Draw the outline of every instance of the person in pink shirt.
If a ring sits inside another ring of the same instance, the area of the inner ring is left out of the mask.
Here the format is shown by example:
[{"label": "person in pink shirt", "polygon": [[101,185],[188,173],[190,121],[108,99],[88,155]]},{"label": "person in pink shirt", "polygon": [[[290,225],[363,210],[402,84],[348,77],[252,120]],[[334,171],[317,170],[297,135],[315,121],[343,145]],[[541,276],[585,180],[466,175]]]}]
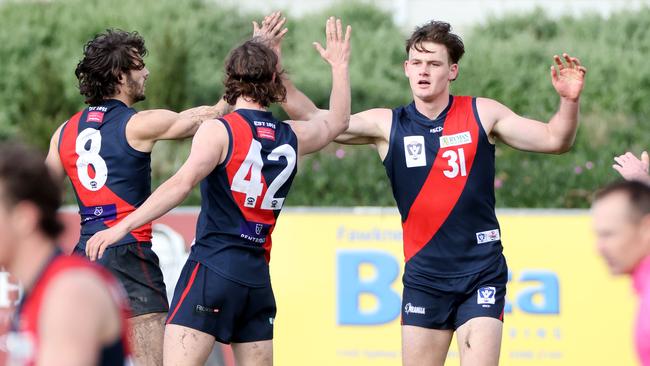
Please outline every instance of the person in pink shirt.
[{"label": "person in pink shirt", "polygon": [[596,194],[592,207],[593,225],[597,241],[597,248],[613,275],[632,275],[633,284],[639,300],[639,304],[635,329],[635,345],[642,366],[650,366],[650,186],[639,180],[628,180],[614,183],[605,187]]}]

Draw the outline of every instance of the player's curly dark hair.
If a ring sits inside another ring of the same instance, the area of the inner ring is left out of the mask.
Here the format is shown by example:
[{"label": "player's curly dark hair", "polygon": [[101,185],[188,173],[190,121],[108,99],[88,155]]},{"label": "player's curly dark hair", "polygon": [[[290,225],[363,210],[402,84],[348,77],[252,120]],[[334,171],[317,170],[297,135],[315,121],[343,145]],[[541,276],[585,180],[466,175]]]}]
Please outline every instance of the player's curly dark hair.
[{"label": "player's curly dark hair", "polygon": [[286,98],[286,89],[281,81],[282,70],[277,70],[278,62],[277,56],[270,48],[256,41],[250,40],[232,50],[226,61],[224,82],[225,88],[224,98],[229,104],[234,105],[238,97],[242,96],[247,97],[265,107],[277,102],[284,102]]},{"label": "player's curly dark hair", "polygon": [[457,64],[462,57],[465,51],[462,39],[457,35],[451,32],[451,26],[449,23],[441,21],[431,21],[417,28],[406,42],[406,51],[407,55],[412,47],[421,52],[426,52],[428,51],[421,47],[423,42],[431,42],[444,45],[448,51],[450,64]]},{"label": "player's curly dark hair", "polygon": [[99,104],[103,99],[116,95],[120,75],[129,71],[142,69],[144,65],[142,59],[147,53],[144,40],[137,32],[128,32],[117,29],[109,29],[102,33],[97,35],[84,46],[84,57],[78,64],[75,71],[75,75],[79,81],[79,89],[87,104]]},{"label": "player's curly dark hair", "polygon": [[55,239],[62,232],[63,227],[57,216],[57,211],[61,204],[61,193],[60,186],[44,163],[44,156],[35,150],[22,144],[14,143],[0,143],[0,194],[3,204],[12,207],[21,202],[30,202],[36,206],[40,213],[40,230],[51,239]]}]

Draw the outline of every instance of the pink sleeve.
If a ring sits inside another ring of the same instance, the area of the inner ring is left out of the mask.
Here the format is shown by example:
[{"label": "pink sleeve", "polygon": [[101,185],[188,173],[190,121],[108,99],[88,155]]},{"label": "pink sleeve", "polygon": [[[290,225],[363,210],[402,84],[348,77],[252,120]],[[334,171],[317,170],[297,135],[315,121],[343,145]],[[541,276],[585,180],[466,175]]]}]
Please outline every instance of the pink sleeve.
[{"label": "pink sleeve", "polygon": [[636,326],[635,329],[636,349],[642,366],[650,366],[650,286],[648,289],[644,291],[640,299]]}]

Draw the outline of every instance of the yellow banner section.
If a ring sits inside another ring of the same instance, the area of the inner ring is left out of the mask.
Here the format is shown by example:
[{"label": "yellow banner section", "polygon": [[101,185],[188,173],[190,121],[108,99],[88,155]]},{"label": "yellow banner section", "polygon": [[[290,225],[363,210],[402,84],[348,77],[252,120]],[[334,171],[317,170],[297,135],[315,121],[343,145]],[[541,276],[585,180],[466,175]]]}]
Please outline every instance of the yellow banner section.
[{"label": "yellow banner section", "polygon": [[[275,324],[275,363],[279,365],[366,365],[379,366],[400,364],[400,320],[403,261],[400,218],[398,214],[386,211],[336,214],[294,210],[283,214],[273,235],[271,274],[279,312]],[[586,213],[536,212],[523,213],[500,213],[501,234],[510,271],[501,357],[501,365],[632,365],[636,362],[632,342],[632,323],[636,306],[629,280],[611,278],[595,250],[590,229],[590,219]],[[457,348],[454,340],[448,356],[449,365],[459,364]]]}]

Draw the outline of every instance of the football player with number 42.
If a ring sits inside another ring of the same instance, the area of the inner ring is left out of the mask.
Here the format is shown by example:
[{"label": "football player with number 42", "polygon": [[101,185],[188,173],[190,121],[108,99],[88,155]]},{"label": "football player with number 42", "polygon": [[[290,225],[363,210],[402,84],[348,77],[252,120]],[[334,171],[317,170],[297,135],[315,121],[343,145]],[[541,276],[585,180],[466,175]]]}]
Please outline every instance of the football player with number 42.
[{"label": "football player with number 42", "polygon": [[[182,202],[196,185],[201,182],[202,203],[197,226],[196,239],[176,287],[165,331],[164,362],[171,365],[203,365],[216,341],[231,344],[238,365],[271,365],[273,329],[276,307],[269,274],[271,235],[296,172],[298,158],[323,148],[348,127],[350,112],[350,88],[348,72],[351,27],[344,31],[340,20],[330,17],[326,25],[327,45],[314,44],[322,58],[331,65],[332,83],[330,109],[308,120],[278,121],[266,110],[270,104],[285,101],[286,92],[278,65],[278,58],[273,51],[255,38],[234,49],[226,60],[225,73],[225,99],[236,110],[220,119],[205,121],[196,133],[188,159],[175,175],[161,185],[141,207],[110,229],[98,233],[89,240],[88,245],[99,249],[97,254],[135,228],[161,216]],[[281,37],[286,33],[280,13],[273,13],[254,31]]]}]

